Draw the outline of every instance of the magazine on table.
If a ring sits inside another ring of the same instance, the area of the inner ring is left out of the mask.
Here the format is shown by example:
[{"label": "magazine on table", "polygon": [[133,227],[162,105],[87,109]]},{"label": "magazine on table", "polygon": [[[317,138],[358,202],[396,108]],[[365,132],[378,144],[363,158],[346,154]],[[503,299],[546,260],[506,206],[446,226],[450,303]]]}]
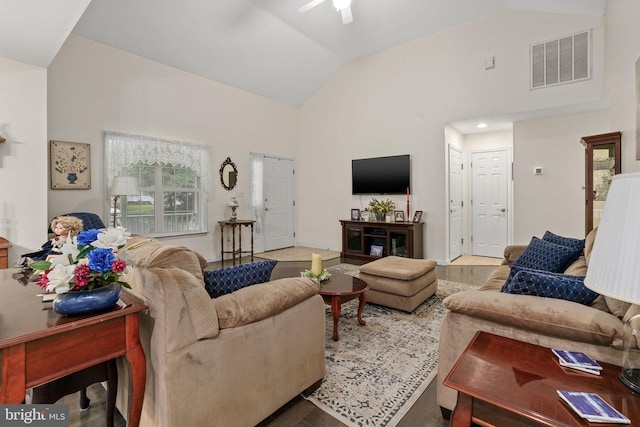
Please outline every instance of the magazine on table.
[{"label": "magazine on table", "polygon": [[609,404],[596,393],[580,392],[575,391],[557,390],[558,395],[564,401],[580,416],[590,422],[599,423],[609,423],[630,424],[631,421],[625,416]]},{"label": "magazine on table", "polygon": [[558,357],[560,365],[566,367],[594,374],[599,375],[602,368],[596,361],[583,352],[571,351],[556,349],[552,349],[552,352]]}]

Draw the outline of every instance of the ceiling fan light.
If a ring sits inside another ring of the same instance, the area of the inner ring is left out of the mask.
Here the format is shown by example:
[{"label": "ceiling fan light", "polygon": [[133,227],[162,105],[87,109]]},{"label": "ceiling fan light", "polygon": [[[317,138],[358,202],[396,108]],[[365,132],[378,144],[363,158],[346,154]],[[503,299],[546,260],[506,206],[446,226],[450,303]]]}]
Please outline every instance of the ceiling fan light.
[{"label": "ceiling fan light", "polygon": [[338,10],[349,8],[351,3],[351,0],[332,0],[333,6]]}]

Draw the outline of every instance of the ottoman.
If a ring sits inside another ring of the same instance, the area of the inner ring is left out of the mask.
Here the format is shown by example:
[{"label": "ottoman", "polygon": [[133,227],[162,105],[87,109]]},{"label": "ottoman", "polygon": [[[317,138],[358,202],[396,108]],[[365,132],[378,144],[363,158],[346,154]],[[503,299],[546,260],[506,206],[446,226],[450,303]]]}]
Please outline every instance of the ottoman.
[{"label": "ottoman", "polygon": [[366,293],[366,302],[382,305],[407,312],[411,312],[423,302],[437,291],[436,262],[432,260],[415,259],[393,256],[388,256],[360,266],[358,276],[368,284],[369,289]]}]

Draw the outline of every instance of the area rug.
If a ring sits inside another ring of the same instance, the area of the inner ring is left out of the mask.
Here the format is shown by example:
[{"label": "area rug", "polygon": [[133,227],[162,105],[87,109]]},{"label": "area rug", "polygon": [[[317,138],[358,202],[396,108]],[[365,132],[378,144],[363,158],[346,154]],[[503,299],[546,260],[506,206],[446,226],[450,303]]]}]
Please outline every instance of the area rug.
[{"label": "area rug", "polygon": [[256,257],[266,259],[280,261],[311,261],[312,255],[313,253],[320,254],[325,261],[340,257],[340,253],[335,251],[303,247],[291,247],[287,248],[270,251],[255,254]]},{"label": "area rug", "polygon": [[[326,321],[326,373],[322,386],[307,398],[320,408],[348,426],[395,426],[425,390],[437,373],[439,324],[446,310],[441,303],[446,296],[463,290],[474,289],[474,286],[439,279],[437,293],[410,314],[381,306],[366,304],[362,317],[367,323],[364,327],[357,323],[357,299],[344,304],[338,325],[340,340],[336,342],[332,340],[332,316],[328,306]],[[341,264],[328,270],[357,276],[358,267],[346,264]]]},{"label": "area rug", "polygon": [[496,266],[501,265],[502,258],[497,258],[478,256],[460,256],[451,262],[450,265],[457,266]]}]

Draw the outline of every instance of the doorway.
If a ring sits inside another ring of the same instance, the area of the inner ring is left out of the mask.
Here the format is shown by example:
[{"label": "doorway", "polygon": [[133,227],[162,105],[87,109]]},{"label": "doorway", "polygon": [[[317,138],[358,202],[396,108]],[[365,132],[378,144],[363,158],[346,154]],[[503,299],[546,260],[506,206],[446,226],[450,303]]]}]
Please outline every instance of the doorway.
[{"label": "doorway", "polygon": [[471,246],[473,255],[501,258],[505,247],[509,244],[510,216],[510,173],[509,162],[510,154],[508,149],[494,149],[496,150],[477,151],[471,152],[470,160],[471,190]]},{"label": "doorway", "polygon": [[256,220],[256,236],[255,243],[257,252],[273,250],[294,246],[295,241],[294,218],[294,161],[291,159],[251,153],[251,181],[252,219]]}]

